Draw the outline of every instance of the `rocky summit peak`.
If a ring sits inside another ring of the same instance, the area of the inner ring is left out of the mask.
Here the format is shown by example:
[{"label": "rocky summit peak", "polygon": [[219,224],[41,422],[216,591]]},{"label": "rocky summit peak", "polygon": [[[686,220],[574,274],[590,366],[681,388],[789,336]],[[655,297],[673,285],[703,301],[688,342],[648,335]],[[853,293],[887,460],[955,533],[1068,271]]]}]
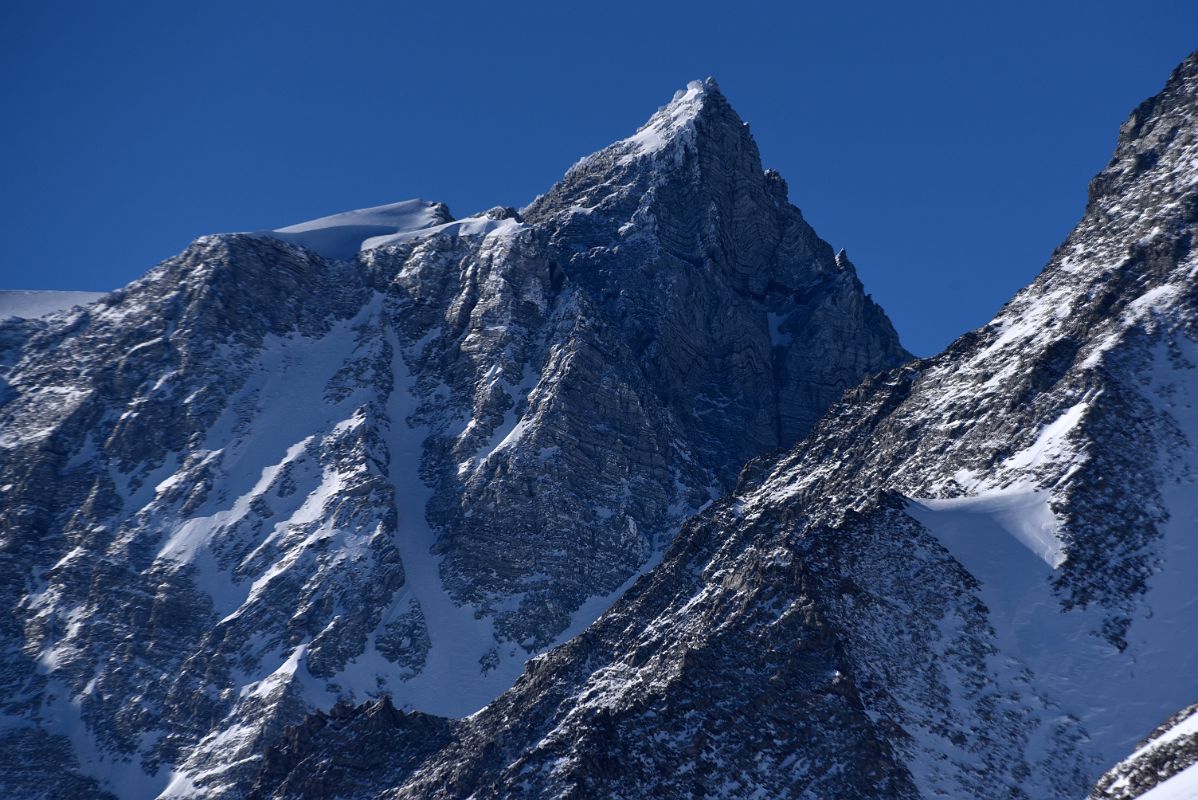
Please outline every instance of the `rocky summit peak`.
[{"label": "rocky summit peak", "polygon": [[696,116],[707,110],[713,110],[721,108],[732,110],[714,77],[708,77],[704,79],[689,81],[685,87],[676,91],[668,104],[659,109],[659,113],[668,110],[672,111],[675,115],[679,112]]},{"label": "rocky summit peak", "polygon": [[[763,171],[759,151],[748,127],[725,98],[713,78],[692,82],[674,94],[671,101],[657,110],[635,133],[579,160],[556,186],[525,209],[525,217],[534,220],[557,214],[574,214],[579,209],[626,207],[620,214],[634,215],[642,200],[659,196],[667,186],[710,197],[740,190],[752,194],[751,204],[788,206],[786,184],[777,173]],[[676,196],[675,191],[665,191],[667,196]]]},{"label": "rocky summit peak", "polygon": [[704,116],[720,116],[729,117],[738,125],[743,124],[721,92],[714,78],[710,77],[689,82],[686,87],[675,92],[670,102],[661,108],[632,136],[613,146],[625,148],[621,161],[626,163],[664,151],[674,142],[680,140],[693,140],[696,120]]}]

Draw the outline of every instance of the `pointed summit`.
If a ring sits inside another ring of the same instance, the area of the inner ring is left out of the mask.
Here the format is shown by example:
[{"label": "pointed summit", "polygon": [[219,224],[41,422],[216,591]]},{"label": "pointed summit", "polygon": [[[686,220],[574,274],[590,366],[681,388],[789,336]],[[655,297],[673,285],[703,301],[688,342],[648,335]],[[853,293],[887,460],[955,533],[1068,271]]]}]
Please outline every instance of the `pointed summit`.
[{"label": "pointed summit", "polygon": [[618,143],[612,147],[626,146],[630,150],[621,157],[621,163],[629,163],[643,157],[650,156],[661,151],[673,140],[680,137],[693,138],[695,120],[707,107],[722,107],[735,115],[721,93],[714,78],[710,77],[702,81],[692,81],[683,89],[676,92],[670,103],[660,109],[632,136]]},{"label": "pointed summit", "polygon": [[[700,368],[679,354],[695,349],[686,340],[697,330],[737,338],[713,321],[741,314],[769,335],[759,340],[762,350],[752,356],[779,375],[776,414],[736,420],[722,433],[752,449],[791,443],[804,434],[831,403],[866,374],[908,359],[887,316],[868,298],[847,259],[842,262],[787,199],[787,184],[776,172],[764,170],[757,145],[746,125],[710,78],[690,83],[635,133],[579,161],[560,182],[522,213],[527,223],[550,230],[553,242],[571,253],[562,271],[627,331],[657,373],[668,376],[671,389],[686,387],[679,397],[716,397],[705,376],[742,368],[713,359]],[[689,300],[675,308],[662,301],[681,286]],[[688,400],[673,411],[680,419],[694,416]],[[746,345],[722,343],[729,353],[744,351]],[[704,306],[711,297],[721,297],[719,309]],[[728,408],[756,408],[737,399]]]},{"label": "pointed summit", "polygon": [[579,160],[549,192],[536,199],[524,212],[534,219],[631,199],[636,205],[648,190],[670,184],[691,184],[691,190],[706,194],[722,192],[725,187],[713,186],[729,180],[761,188],[762,196],[778,194],[767,189],[758,149],[746,124],[727,101],[713,78],[691,82],[683,89],[676,92],[670,102],[658,109],[635,133]]}]

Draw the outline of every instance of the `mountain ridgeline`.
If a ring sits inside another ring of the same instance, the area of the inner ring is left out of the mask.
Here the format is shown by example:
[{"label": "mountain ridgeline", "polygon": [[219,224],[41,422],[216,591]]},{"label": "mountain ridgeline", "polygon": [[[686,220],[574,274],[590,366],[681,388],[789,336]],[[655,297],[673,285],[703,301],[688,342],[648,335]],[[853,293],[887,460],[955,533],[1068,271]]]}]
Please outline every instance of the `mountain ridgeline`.
[{"label": "mountain ridgeline", "polygon": [[1092,183],[1084,217],[1038,276],[987,325],[960,338],[941,354],[872,376],[837,402],[791,451],[750,460],[733,491],[686,521],[657,566],[630,587],[594,624],[561,646],[533,659],[514,687],[469,718],[441,722],[394,707],[388,699],[312,715],[267,752],[251,797],[506,798],[794,797],[845,800],[924,798],[1185,798],[1198,796],[1196,700],[1198,691],[1198,248],[1198,58],[1197,53],[1179,65],[1160,94],[1138,107],[1122,128],[1113,159]]}]

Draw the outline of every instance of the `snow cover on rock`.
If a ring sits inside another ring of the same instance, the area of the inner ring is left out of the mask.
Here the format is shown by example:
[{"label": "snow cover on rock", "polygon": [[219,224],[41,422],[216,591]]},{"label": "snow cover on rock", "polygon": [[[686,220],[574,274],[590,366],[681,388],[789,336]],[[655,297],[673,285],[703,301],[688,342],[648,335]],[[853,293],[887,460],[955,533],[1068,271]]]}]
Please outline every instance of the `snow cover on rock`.
[{"label": "snow cover on rock", "polygon": [[268,231],[261,234],[299,245],[329,258],[343,260],[352,258],[359,252],[391,242],[452,220],[444,204],[416,199],[344,212]]},{"label": "snow cover on rock", "polygon": [[1195,764],[1154,787],[1146,793],[1139,796],[1143,800],[1193,800],[1198,797],[1198,764]]},{"label": "snow cover on rock", "polygon": [[481,237],[496,231],[514,232],[521,224],[507,209],[496,209],[455,221],[444,204],[415,199],[391,204],[345,212],[314,220],[256,234],[292,243],[331,259],[348,260],[363,252],[420,238],[443,235],[454,236]]},{"label": "snow cover on rock", "polygon": [[623,163],[630,163],[639,158],[654,156],[671,143],[684,144],[693,139],[693,124],[702,107],[708,92],[718,92],[718,87],[713,77],[702,81],[691,81],[685,89],[676,92],[670,103],[662,108],[632,136],[622,141],[617,146],[626,146],[628,152],[620,158]]},{"label": "snow cover on rock", "polygon": [[0,290],[0,318],[9,317],[32,319],[41,317],[76,306],[88,305],[105,296],[104,292]]}]

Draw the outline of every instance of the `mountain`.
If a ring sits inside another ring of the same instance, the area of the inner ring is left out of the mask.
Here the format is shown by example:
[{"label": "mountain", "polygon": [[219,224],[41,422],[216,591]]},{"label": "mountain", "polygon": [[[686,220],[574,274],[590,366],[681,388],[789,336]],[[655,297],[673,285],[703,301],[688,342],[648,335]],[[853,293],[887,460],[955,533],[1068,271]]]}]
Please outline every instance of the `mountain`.
[{"label": "mountain", "polygon": [[[1192,777],[1192,707],[1172,719],[1170,731],[1133,752],[1137,741],[1198,697],[1198,490],[1198,52],[1179,65],[1160,94],[1141,105],[1122,126],[1112,162],[1093,180],[1085,215],[1033,283],[1014,297],[989,324],[960,338],[941,354],[868,378],[831,409],[790,453],[754,458],[741,473],[735,490],[689,520],[656,565],[581,635],[533,660],[515,686],[478,713],[428,732],[435,721],[379,701],[310,716],[267,753],[252,797],[558,797],[1041,798],[1130,797],[1162,776],[1156,764]],[[1147,797],[1186,797],[1182,776],[1163,783]]]},{"label": "mountain", "polygon": [[371,701],[415,726],[411,758],[427,756],[518,678],[528,660],[581,631],[658,559],[687,517],[733,489],[744,462],[795,443],[845,390],[908,359],[884,313],[866,296],[849,260],[820,239],[790,202],[781,176],[763,170],[753,137],[712,81],[691,84],[634,135],[578,162],[558,184],[521,211],[503,208],[456,220],[443,204],[414,200],[267,231],[202,237],[139,280],[84,307],[40,318],[0,320],[0,589],[6,609],[0,629],[4,724],[0,731],[0,786],[9,797],[242,796],[257,778],[264,753],[290,729]]}]

